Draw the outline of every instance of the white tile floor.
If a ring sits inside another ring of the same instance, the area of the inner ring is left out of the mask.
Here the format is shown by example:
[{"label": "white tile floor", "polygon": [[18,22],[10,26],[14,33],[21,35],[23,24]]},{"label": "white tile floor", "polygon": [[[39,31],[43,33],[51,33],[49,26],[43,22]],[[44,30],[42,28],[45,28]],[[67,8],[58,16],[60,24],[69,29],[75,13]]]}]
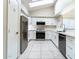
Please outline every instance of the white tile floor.
[{"label": "white tile floor", "polygon": [[20,59],[66,59],[64,57],[54,45],[51,41],[30,41],[27,48],[23,54],[18,58]]}]

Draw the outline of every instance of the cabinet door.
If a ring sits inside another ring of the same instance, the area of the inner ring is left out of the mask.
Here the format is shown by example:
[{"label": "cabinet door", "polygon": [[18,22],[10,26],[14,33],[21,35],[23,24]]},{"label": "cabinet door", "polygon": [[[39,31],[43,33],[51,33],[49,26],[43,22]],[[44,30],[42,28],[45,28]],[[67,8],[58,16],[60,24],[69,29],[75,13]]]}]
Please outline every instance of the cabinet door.
[{"label": "cabinet door", "polygon": [[67,36],[66,39],[66,55],[68,59],[75,59],[74,55],[75,57],[75,46],[74,42],[75,38],[73,37]]},{"label": "cabinet door", "polygon": [[56,32],[54,35],[54,42],[58,48],[58,34]]},{"label": "cabinet door", "polygon": [[52,40],[58,48],[58,34],[57,33],[51,32],[52,33],[52,37],[51,35]]}]

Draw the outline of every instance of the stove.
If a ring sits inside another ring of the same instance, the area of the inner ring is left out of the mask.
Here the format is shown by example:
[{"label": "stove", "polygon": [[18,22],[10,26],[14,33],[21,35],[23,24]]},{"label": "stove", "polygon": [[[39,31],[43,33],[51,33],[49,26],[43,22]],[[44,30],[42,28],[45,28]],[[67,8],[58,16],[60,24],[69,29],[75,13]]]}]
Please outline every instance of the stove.
[{"label": "stove", "polygon": [[36,39],[45,39],[45,31],[36,31]]}]

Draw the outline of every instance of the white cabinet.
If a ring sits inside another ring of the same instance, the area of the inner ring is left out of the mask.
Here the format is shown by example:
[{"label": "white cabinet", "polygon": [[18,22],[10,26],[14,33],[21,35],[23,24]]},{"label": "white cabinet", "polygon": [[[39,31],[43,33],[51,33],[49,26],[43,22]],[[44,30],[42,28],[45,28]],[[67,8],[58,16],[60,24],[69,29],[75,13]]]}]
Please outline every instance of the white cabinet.
[{"label": "white cabinet", "polygon": [[70,36],[66,36],[66,55],[68,59],[75,59],[75,38]]},{"label": "white cabinet", "polygon": [[28,41],[32,39],[36,39],[36,31],[30,30],[28,32]]},{"label": "white cabinet", "polygon": [[58,47],[58,33],[54,32],[52,32],[52,41],[54,42],[57,47]]},{"label": "white cabinet", "polygon": [[57,33],[53,31],[46,31],[45,34],[45,39],[49,39],[53,41],[56,46],[58,47],[58,33]]},{"label": "white cabinet", "polygon": [[50,31],[45,31],[45,39],[51,39],[52,37],[52,32]]}]

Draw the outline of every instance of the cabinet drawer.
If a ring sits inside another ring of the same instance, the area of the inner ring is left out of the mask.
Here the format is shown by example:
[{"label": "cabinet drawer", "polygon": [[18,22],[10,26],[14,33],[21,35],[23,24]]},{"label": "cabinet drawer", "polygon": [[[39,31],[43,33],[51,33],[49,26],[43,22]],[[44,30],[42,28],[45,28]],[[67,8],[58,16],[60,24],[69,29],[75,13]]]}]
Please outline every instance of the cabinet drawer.
[{"label": "cabinet drawer", "polygon": [[66,46],[68,46],[74,49],[75,45],[74,39],[73,41],[70,41],[66,40]]},{"label": "cabinet drawer", "polygon": [[76,39],[73,37],[67,36],[66,38],[68,42],[72,42]]},{"label": "cabinet drawer", "polygon": [[66,55],[68,59],[75,59],[75,38],[73,37],[67,36],[66,39]]},{"label": "cabinet drawer", "polygon": [[68,57],[74,59],[75,53],[74,49],[70,47],[67,47],[66,50],[66,55],[68,55]]}]

